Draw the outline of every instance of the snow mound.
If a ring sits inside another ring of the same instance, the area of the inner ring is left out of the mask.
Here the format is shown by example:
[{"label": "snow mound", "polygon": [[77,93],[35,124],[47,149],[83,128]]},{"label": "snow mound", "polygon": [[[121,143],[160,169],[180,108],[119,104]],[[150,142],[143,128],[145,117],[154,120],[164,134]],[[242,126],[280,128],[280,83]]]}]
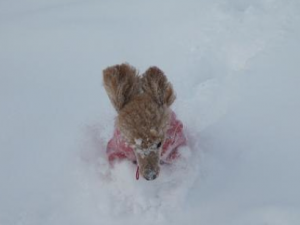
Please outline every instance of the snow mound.
[{"label": "snow mound", "polygon": [[160,176],[156,180],[149,182],[142,178],[137,181],[135,177],[136,167],[137,166],[126,160],[115,163],[113,167],[110,166],[105,153],[105,142],[101,141],[106,138],[101,136],[101,126],[95,126],[87,133],[92,137],[86,144],[82,153],[83,165],[86,169],[86,172],[90,171],[98,181],[99,192],[100,192],[109,198],[110,205],[109,210],[112,216],[125,217],[130,214],[137,218],[147,217],[152,218],[151,221],[164,221],[166,216],[180,211],[185,203],[188,192],[198,176],[199,170],[199,149],[193,149],[189,146],[180,147],[179,151],[182,156],[171,165],[162,165]]}]

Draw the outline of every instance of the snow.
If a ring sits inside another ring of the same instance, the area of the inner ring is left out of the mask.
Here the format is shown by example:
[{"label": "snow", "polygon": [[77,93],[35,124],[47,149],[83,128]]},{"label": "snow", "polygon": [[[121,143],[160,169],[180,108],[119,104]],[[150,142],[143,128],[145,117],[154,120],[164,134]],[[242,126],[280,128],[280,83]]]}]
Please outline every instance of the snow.
[{"label": "snow", "polygon": [[137,145],[141,145],[142,141],[142,139],[135,139],[135,144]]},{"label": "snow", "polygon": [[[0,1],[0,207],[0,225],[108,224],[168,224],[293,225],[300,224],[300,119],[300,69],[299,65],[300,51],[300,5],[298,0],[230,0],[142,1],[132,0],[122,1],[36,0]],[[109,101],[102,85],[101,71],[108,66],[127,61],[142,72],[154,64],[164,70],[174,87],[178,97],[172,108],[184,124],[189,145],[181,149],[183,156],[179,162],[162,168],[160,177],[155,181],[135,180],[135,165],[125,162],[109,167],[104,154],[105,145],[112,135],[115,112]]]}]

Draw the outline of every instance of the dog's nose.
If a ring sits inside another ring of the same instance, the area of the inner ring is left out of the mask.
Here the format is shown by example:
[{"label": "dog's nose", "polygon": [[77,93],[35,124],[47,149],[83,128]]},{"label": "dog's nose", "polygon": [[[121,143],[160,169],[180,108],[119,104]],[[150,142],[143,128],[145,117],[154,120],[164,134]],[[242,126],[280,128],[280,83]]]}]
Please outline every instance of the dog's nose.
[{"label": "dog's nose", "polygon": [[157,175],[155,171],[151,170],[146,170],[144,174],[144,178],[147,180],[153,180],[157,178]]}]

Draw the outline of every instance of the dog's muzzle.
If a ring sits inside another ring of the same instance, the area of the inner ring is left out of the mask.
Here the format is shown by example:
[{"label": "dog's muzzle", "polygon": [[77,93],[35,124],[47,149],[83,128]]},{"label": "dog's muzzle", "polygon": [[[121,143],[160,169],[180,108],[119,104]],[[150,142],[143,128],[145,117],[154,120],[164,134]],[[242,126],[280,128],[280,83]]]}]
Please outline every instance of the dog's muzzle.
[{"label": "dog's muzzle", "polygon": [[144,169],[142,173],[142,175],[146,180],[150,181],[156,179],[158,177],[160,170],[160,169],[159,165],[154,167],[151,165],[147,165]]},{"label": "dog's muzzle", "polygon": [[143,175],[146,180],[153,180],[157,178],[157,175],[155,171],[151,170],[145,170],[144,175]]},{"label": "dog's muzzle", "polygon": [[135,150],[136,156],[140,170],[139,170],[141,175],[147,180],[150,181],[156,179],[158,176],[160,171],[160,167],[159,162],[160,161],[159,156],[160,152],[159,149],[151,148],[147,149],[137,149]]}]

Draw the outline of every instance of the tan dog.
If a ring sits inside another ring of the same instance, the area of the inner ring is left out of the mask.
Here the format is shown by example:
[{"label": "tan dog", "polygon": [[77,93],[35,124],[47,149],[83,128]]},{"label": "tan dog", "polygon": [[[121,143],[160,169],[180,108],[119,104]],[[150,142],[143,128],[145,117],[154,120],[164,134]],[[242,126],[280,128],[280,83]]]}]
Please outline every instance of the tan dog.
[{"label": "tan dog", "polygon": [[159,175],[160,167],[160,162],[161,148],[165,138],[169,123],[171,110],[169,108],[175,99],[173,88],[162,71],[156,67],[151,67],[140,77],[135,68],[127,64],[122,64],[106,68],[103,72],[104,87],[114,107],[118,113],[115,126],[118,128],[128,144],[132,147],[136,156],[141,175],[148,180],[153,180]]}]

